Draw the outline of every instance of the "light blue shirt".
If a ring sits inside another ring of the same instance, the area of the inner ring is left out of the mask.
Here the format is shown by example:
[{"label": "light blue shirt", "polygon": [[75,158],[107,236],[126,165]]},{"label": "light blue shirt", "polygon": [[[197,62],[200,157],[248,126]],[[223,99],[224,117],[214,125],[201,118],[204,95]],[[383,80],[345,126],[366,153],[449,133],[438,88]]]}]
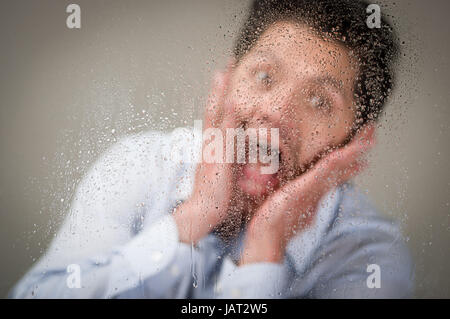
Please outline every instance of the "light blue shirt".
[{"label": "light blue shirt", "polygon": [[[290,240],[283,263],[259,263],[237,266],[246,229],[231,243],[224,243],[213,231],[195,246],[179,242],[177,229],[171,213],[178,204],[189,197],[193,186],[196,164],[201,148],[201,137],[196,129],[180,128],[168,133],[150,131],[122,138],[99,158],[80,183],[65,221],[47,251],[11,291],[10,296],[16,298],[300,298],[394,298],[410,297],[413,290],[413,273],[411,259],[397,224],[377,213],[366,197],[351,184],[347,183],[331,191],[322,199],[313,224]],[[376,275],[379,280],[376,287],[367,283]],[[369,265],[376,265],[379,271],[375,274]]]}]

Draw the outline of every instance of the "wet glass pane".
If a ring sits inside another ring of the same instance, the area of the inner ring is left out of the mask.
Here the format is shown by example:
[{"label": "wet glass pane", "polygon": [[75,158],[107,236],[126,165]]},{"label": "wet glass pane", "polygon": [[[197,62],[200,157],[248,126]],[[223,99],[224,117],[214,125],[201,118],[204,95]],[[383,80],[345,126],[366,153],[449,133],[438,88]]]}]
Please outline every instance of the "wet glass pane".
[{"label": "wet glass pane", "polygon": [[448,1],[434,0],[432,5],[420,0],[367,2],[339,0],[177,1],[81,1],[71,4],[59,1],[8,1],[0,12],[0,62],[1,254],[0,296],[14,298],[432,298],[450,298],[449,153],[449,92]]}]

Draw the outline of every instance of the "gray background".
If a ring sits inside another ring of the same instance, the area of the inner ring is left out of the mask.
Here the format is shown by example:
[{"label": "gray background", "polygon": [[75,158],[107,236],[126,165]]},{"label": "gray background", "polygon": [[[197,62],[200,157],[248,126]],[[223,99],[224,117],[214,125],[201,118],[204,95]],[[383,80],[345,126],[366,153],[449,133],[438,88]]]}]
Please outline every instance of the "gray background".
[{"label": "gray background", "polygon": [[[194,0],[182,1],[76,1],[81,7],[82,30],[69,30],[65,25],[67,1],[16,1],[2,2],[0,13],[0,228],[0,297],[4,295],[44,250],[68,209],[74,188],[95,158],[120,136],[148,129],[168,130],[181,125],[192,125],[194,119],[200,119],[212,70],[223,65],[246,8],[247,1]],[[383,212],[400,220],[415,262],[417,297],[450,297],[450,256],[448,246],[450,242],[449,211],[450,172],[449,123],[449,28],[447,20],[450,2],[444,0],[416,1],[378,1],[383,11],[390,14],[404,44],[398,86],[382,120],[378,132],[378,145],[372,155],[374,165],[357,181]]]}]

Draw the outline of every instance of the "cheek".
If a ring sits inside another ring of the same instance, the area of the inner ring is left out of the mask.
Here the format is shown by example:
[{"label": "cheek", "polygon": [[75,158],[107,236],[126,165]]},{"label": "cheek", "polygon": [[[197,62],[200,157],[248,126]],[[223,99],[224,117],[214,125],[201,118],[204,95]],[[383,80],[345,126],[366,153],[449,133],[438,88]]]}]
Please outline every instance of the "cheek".
[{"label": "cheek", "polygon": [[317,129],[312,131],[308,130],[303,134],[303,137],[298,158],[300,165],[305,165],[309,163],[321,152],[325,149],[329,142],[329,139],[327,138],[327,134],[321,134]]},{"label": "cheek", "polygon": [[346,109],[340,112],[339,112],[334,116],[333,121],[330,121],[328,132],[329,137],[330,135],[330,140],[329,145],[333,146],[337,146],[342,144],[346,140],[350,133],[351,133],[354,121],[354,114],[353,110]]},{"label": "cheek", "polygon": [[301,142],[299,148],[297,159],[297,165],[307,165],[328,148],[331,147],[335,147],[342,143],[346,138],[348,136],[349,130],[345,129],[349,126],[344,122],[338,122],[330,120],[331,121],[323,121],[319,122],[310,121],[304,125],[301,131]]}]

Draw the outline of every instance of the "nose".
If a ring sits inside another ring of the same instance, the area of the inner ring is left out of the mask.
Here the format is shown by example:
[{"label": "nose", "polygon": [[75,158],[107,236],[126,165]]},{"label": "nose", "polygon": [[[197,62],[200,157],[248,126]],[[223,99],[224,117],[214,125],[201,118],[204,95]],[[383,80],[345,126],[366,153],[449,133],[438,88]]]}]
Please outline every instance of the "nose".
[{"label": "nose", "polygon": [[239,114],[244,121],[250,122],[255,125],[269,127],[276,127],[281,129],[281,126],[286,125],[290,118],[292,118],[291,107],[294,97],[293,92],[294,91],[286,87],[270,94],[265,94],[243,103],[246,103],[239,108]]}]

